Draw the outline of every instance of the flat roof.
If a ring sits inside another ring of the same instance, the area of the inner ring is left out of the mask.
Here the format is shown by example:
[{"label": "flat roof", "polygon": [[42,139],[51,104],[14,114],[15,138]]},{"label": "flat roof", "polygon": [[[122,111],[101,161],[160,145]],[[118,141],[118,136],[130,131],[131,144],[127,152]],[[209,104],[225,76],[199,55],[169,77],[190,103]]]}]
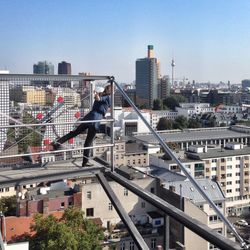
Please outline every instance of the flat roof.
[{"label": "flat roof", "polygon": [[222,148],[208,149],[208,151],[206,152],[201,153],[189,152],[188,151],[186,152],[188,157],[192,156],[195,157],[196,160],[199,159],[201,160],[211,158],[220,158],[232,156],[246,155],[250,155],[250,147],[248,146],[247,146],[240,149],[232,149]]},{"label": "flat roof", "polygon": [[[243,138],[250,137],[250,134],[249,134],[242,132],[235,131],[228,128],[224,128],[220,129],[218,128],[216,129],[206,129],[190,130],[186,129],[182,131],[177,130],[176,132],[171,132],[159,133],[163,140],[167,142],[182,142],[198,140],[215,140],[220,139],[239,138]],[[153,143],[158,143],[158,141],[155,137],[154,135],[147,133],[149,134],[142,135],[144,134],[134,135],[136,139],[144,142]]]}]

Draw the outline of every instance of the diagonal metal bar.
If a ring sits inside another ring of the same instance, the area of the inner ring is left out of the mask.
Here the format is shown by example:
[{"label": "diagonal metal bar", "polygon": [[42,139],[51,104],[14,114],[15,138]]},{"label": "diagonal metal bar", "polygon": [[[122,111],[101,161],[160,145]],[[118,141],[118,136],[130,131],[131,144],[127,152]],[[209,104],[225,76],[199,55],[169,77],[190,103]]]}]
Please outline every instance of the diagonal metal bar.
[{"label": "diagonal metal bar", "polygon": [[179,222],[204,239],[210,242],[215,245],[221,249],[226,250],[237,250],[242,249],[238,244],[226,238],[214,231],[206,225],[186,214],[172,205],[157,196],[133,183],[127,179],[114,172],[106,171],[105,176],[109,177],[121,185],[125,187],[137,195],[156,207]]},{"label": "diagonal metal bar", "polygon": [[221,219],[228,227],[234,234],[235,236],[241,244],[245,249],[248,249],[248,247],[242,238],[238,233],[234,227],[218,208],[214,203],[203,190],[200,186],[192,176],[187,170],[180,160],[173,153],[170,149],[166,144],[160,135],[154,130],[143,116],[139,110],[136,106],[130,99],[125,92],[118,84],[115,80],[114,82],[115,84],[124,97],[133,108],[152,134],[156,137],[159,143],[167,154],[171,156],[171,157],[178,165],[190,181],[199,192],[202,196],[211,206],[217,214]]},{"label": "diagonal metal bar", "polygon": [[126,225],[128,230],[136,245],[139,250],[149,250],[148,246],[147,245],[144,240],[140,234],[132,221],[125,210],[122,206],[119,200],[110,186],[103,173],[99,172],[96,175],[107,195],[111,201],[116,210],[124,224]]}]

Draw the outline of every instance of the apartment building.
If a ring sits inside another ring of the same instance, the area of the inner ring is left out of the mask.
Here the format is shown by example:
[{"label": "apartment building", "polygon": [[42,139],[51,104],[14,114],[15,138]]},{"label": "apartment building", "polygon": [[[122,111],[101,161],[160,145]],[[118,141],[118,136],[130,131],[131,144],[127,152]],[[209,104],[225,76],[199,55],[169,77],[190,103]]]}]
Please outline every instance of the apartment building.
[{"label": "apartment building", "polygon": [[187,150],[186,154],[189,159],[202,160],[204,163],[204,174],[206,178],[213,179],[220,183],[221,188],[226,197],[226,201],[227,213],[230,215],[250,214],[250,207],[249,203],[250,199],[250,147],[248,146],[243,147],[243,144],[233,143],[229,143],[223,148],[218,148],[206,150],[202,152],[198,153],[198,150],[202,150],[199,146],[195,151],[193,147],[192,152],[188,151]]},{"label": "apartment building", "polygon": [[[225,225],[216,214],[215,212],[201,195],[186,178],[178,174],[175,174],[165,170],[160,177],[162,185],[160,191],[160,197],[182,210],[187,214],[198,220],[217,232],[225,236],[227,234]],[[183,227],[182,225],[173,220],[170,220],[170,230],[173,235],[171,241],[170,247],[176,247],[176,241],[181,242],[187,250],[213,249],[217,249],[217,248],[188,229]],[[224,215],[226,211],[224,195],[218,184],[212,180],[204,179],[197,180],[199,185],[203,187],[205,192],[209,197],[219,208]]]}]

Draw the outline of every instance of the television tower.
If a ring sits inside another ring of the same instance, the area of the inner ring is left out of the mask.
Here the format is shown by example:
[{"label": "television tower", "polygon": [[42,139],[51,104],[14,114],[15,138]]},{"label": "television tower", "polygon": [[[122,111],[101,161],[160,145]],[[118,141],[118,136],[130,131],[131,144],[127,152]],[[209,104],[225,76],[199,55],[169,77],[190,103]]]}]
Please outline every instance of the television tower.
[{"label": "television tower", "polygon": [[171,63],[172,71],[172,87],[174,84],[174,71],[175,63],[173,58]]}]

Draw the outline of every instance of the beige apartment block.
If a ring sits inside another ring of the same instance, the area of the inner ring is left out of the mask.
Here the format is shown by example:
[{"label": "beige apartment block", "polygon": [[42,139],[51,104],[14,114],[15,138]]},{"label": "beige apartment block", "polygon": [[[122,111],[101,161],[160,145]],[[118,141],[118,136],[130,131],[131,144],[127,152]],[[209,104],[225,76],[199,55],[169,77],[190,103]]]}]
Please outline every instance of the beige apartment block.
[{"label": "beige apartment block", "polygon": [[37,89],[33,89],[35,90],[28,90],[24,92],[23,93],[23,101],[28,104],[34,104],[45,105],[46,103],[46,95],[45,90]]},{"label": "beige apartment block", "polygon": [[[226,198],[226,203],[227,211],[228,215],[233,215],[250,214],[250,204],[249,206],[250,198],[250,147],[237,143],[229,143],[223,148],[217,148],[205,150],[200,153],[187,151],[187,156],[189,159],[202,160],[205,164],[204,173],[206,178],[217,180],[220,185],[223,192]],[[197,147],[197,151],[200,147]]]},{"label": "beige apartment block", "polygon": [[[121,220],[119,216],[115,210],[112,204],[101,185],[97,181],[91,183],[81,184],[80,189],[82,193],[82,210],[84,211],[87,218],[101,218],[104,227],[108,228],[112,225],[118,224]],[[143,223],[147,222],[147,212],[155,210],[154,206],[148,203],[122,186],[115,182],[111,181],[110,180],[109,184],[119,199],[125,210],[129,215],[134,222],[139,222]],[[152,192],[156,192],[156,183],[155,179],[149,178],[143,178],[141,179],[136,179],[132,181],[142,188]]]}]

